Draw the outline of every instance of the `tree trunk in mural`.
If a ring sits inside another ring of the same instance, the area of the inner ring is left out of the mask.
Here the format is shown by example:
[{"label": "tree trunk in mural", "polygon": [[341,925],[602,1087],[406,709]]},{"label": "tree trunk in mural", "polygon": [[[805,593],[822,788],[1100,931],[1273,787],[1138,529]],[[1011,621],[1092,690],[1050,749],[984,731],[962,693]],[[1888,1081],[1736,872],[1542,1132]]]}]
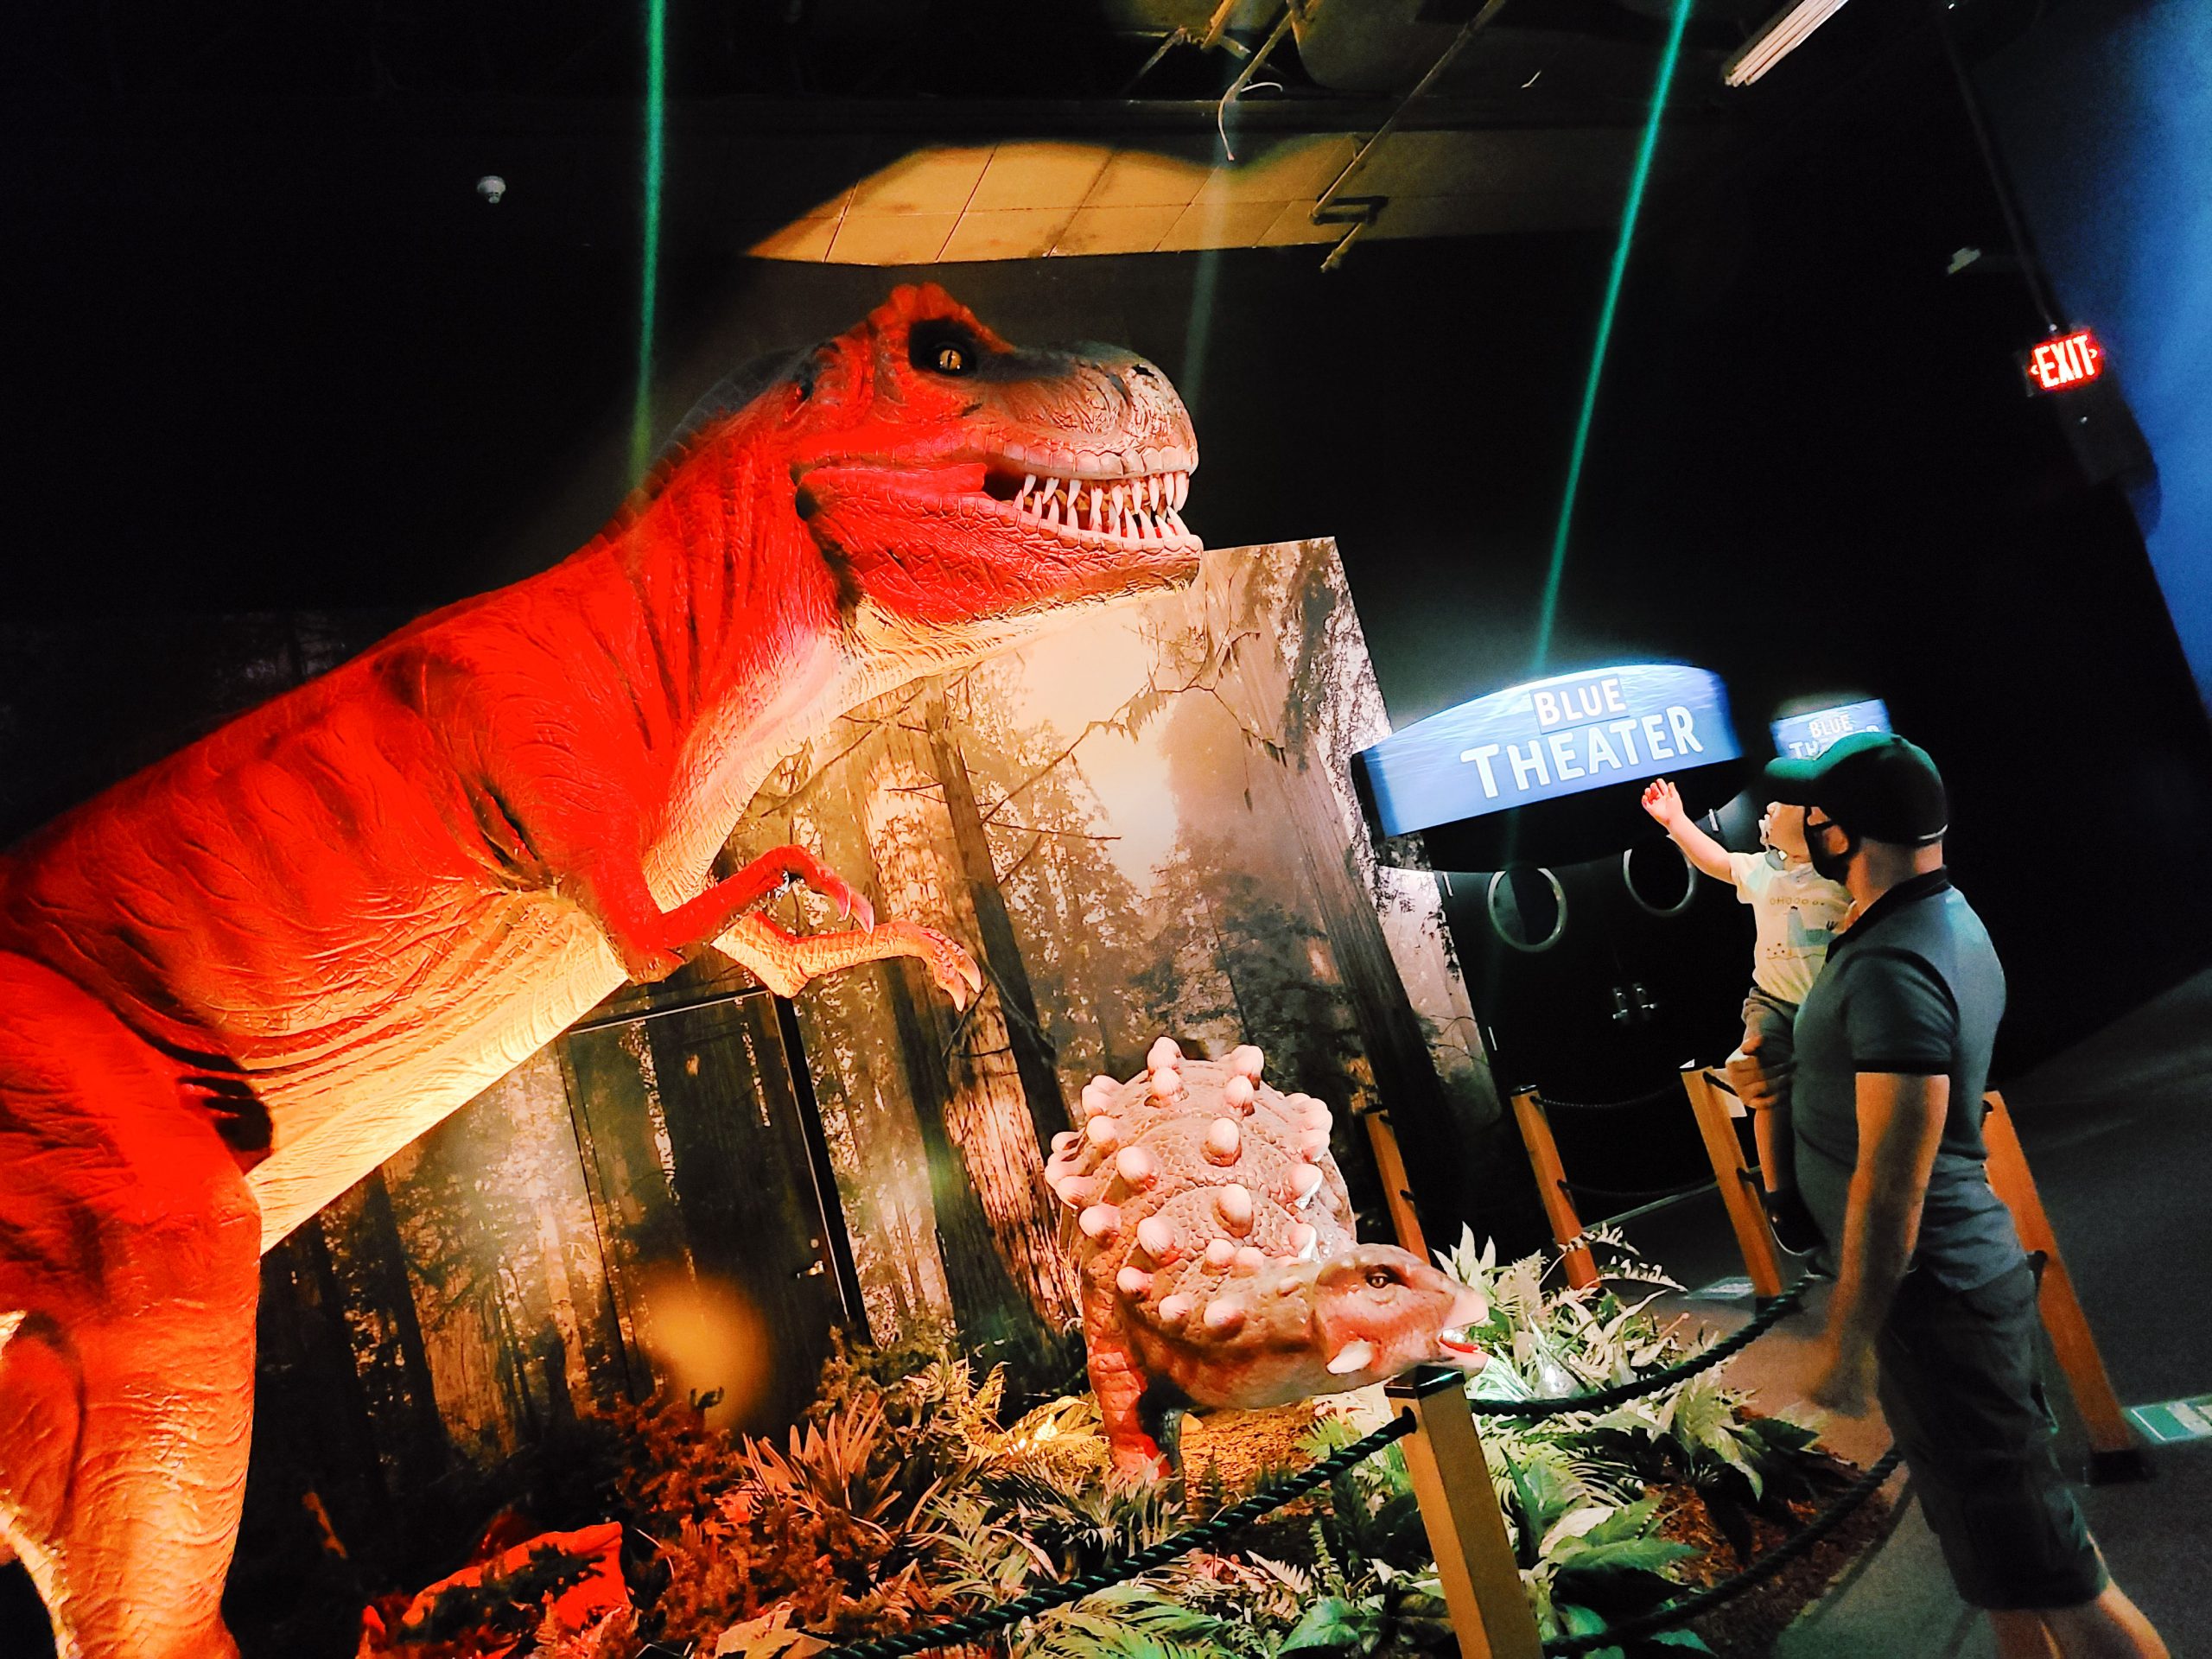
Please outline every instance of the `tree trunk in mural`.
[{"label": "tree trunk in mural", "polygon": [[1039,1022],[1032,985],[999,881],[996,864],[952,725],[944,689],[934,686],[923,702],[935,775],[943,790],[952,834],[974,911],[985,971],[996,991],[1015,1067],[1039,1145],[1049,1145],[1052,1136],[1071,1127],[1057,1074],[1055,1056]]},{"label": "tree trunk in mural", "polygon": [[343,1232],[343,1249],[332,1248],[333,1258],[353,1282],[347,1320],[384,1461],[395,1492],[418,1493],[448,1467],[450,1447],[438,1405],[408,1271],[406,1255],[384,1172],[379,1167],[346,1196],[359,1206],[349,1226],[342,1213],[348,1199],[329,1207],[316,1219],[327,1241],[334,1226]]},{"label": "tree trunk in mural", "polygon": [[296,1465],[303,1488],[321,1498],[340,1539],[354,1550],[379,1548],[394,1528],[394,1510],[370,1429],[370,1409],[345,1325],[342,1294],[322,1230],[313,1224],[296,1231],[264,1256],[257,1329],[256,1462],[268,1452]]},{"label": "tree trunk in mural", "polygon": [[[955,1317],[967,1345],[981,1357],[1008,1360],[1027,1382],[1041,1382],[1068,1368],[1072,1357],[1061,1332],[1073,1316],[1073,1296],[1042,1183],[1042,1157],[1016,1075],[990,980],[959,1028],[965,1039],[957,1050],[945,1017],[926,996],[919,974],[897,963],[880,969],[897,1028],[916,1118],[926,1158],[938,1234]],[[855,819],[868,827],[871,896],[881,913],[929,920],[958,937],[975,938],[975,928],[946,893],[931,836],[917,832],[916,819],[931,810],[921,753],[901,751],[895,734],[891,755],[864,788],[855,782]]]},{"label": "tree trunk in mural", "polygon": [[840,1312],[826,1234],[830,1221],[819,1211],[771,1000],[765,991],[736,1001],[653,1018],[642,1027],[652,1052],[672,1158],[675,1192],[697,1274],[734,1288],[762,1320],[768,1374],[758,1394],[741,1408],[735,1427],[757,1433],[794,1421],[811,1396]]},{"label": "tree trunk in mural", "polygon": [[[1463,1225],[1477,1220],[1483,1205],[1472,1178],[1489,1163],[1492,1135],[1444,1086],[1382,928],[1335,792],[1320,769],[1334,761],[1303,745],[1266,767],[1296,836],[1302,863],[1336,962],[1356,1010],[1378,1098],[1373,1103],[1388,1109],[1411,1167],[1421,1172],[1414,1197],[1424,1231],[1433,1239],[1453,1240]],[[1243,641],[1224,688],[1238,704],[1238,716],[1257,730],[1271,732],[1278,727],[1291,690],[1268,641],[1251,637]]]}]

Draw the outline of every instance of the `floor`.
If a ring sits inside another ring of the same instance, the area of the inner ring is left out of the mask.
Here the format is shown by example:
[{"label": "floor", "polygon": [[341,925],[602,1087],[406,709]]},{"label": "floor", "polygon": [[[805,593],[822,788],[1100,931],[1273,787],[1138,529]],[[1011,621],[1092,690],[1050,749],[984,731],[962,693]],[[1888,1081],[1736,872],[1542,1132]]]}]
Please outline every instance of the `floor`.
[{"label": "floor", "polygon": [[[2005,1089],[2065,1256],[2122,1403],[2131,1405],[2212,1392],[2212,973],[2190,981]],[[2212,1440],[2152,1450],[2149,1480],[2080,1487],[2080,1497],[2114,1577],[2158,1625],[2175,1656],[2212,1653]],[[1986,1624],[1959,1603],[1903,1475],[1904,1497],[1893,1530],[1783,1639],[1777,1659],[1989,1659],[1994,1651]],[[1717,1198],[1709,1195],[1629,1224],[1636,1245],[1693,1288],[1743,1272]],[[1760,1408],[1802,1416],[1801,1361],[1819,1314],[1817,1301],[1733,1361],[1734,1379],[1756,1391]],[[1842,1454],[1868,1462],[1889,1444],[1878,1416],[1827,1424],[1828,1439]],[[1683,1300],[1682,1307],[1726,1331],[1749,1317],[1750,1303]],[[2076,1422],[2062,1421],[2062,1457],[2070,1471],[2086,1467],[2086,1446]],[[2054,1387],[2063,1421],[2070,1407]]]}]

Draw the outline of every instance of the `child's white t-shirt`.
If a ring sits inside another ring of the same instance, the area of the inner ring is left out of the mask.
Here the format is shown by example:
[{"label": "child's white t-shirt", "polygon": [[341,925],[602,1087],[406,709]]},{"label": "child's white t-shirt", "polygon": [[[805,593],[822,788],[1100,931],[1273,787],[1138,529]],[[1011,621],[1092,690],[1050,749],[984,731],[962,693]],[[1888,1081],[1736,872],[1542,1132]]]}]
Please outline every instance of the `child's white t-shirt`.
[{"label": "child's white t-shirt", "polygon": [[1853,902],[1844,886],[1821,875],[1808,864],[1787,864],[1778,853],[1730,853],[1729,859],[1738,900],[1753,907],[1757,931],[1753,979],[1758,988],[1791,1004],[1802,1002],[1825,962],[1826,950]]}]

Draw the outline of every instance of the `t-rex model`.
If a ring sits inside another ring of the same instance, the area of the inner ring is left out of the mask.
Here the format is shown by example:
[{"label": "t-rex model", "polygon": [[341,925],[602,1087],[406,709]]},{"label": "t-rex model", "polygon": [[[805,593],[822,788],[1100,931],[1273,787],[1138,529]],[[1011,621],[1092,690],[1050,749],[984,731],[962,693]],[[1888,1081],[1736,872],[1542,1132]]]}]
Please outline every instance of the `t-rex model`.
[{"label": "t-rex model", "polygon": [[1141,1480],[1156,1479],[1173,1464],[1177,1414],[1188,1404],[1255,1408],[1377,1382],[1427,1360],[1464,1363],[1464,1350],[1441,1342],[1442,1333],[1486,1317],[1484,1296],[1396,1246],[1357,1243],[1347,1188],[1329,1150],[1332,1116],[1324,1103],[1262,1084],[1262,1052],[1242,1046],[1221,1063],[1185,1058],[1165,1036],[1152,1046],[1147,1071],[1126,1083],[1097,1077],[1083,1090],[1083,1128],[1057,1136],[1046,1177],[1075,1217],[1089,1371],[1116,1470]]},{"label": "t-rex model", "polygon": [[430,615],[353,660],[109,790],[0,856],[0,1546],[27,1563],[71,1655],[87,1659],[213,1659],[235,1652],[218,1611],[247,1467],[257,1253],[542,1045],[625,981],[660,977],[709,941],[787,995],[815,976],[861,961],[916,955],[957,1001],[981,982],[950,941],[906,924],[796,938],[745,910],[792,876],[855,912],[852,892],[796,847],[709,882],[710,863],[777,758],[861,699],[988,651],[1068,609],[1186,579],[1202,549],[1178,517],[1197,455],[1186,411],[1155,367],[1116,348],[1016,349],[936,288],[902,289],[855,329],[702,404],[662,467],[607,531],[547,574]]}]

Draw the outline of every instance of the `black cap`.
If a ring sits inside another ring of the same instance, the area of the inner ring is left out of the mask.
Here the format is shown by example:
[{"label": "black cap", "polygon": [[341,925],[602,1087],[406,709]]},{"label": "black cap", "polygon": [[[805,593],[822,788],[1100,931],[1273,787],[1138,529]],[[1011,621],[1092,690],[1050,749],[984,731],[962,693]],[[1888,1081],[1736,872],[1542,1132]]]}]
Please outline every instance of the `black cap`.
[{"label": "black cap", "polygon": [[1941,840],[1948,828],[1948,800],[1942,780],[1930,757],[1916,745],[1893,734],[1866,732],[1845,737],[1817,756],[1802,760],[1778,760],[1767,765],[1764,775],[1774,800],[1819,808],[1849,833],[1893,844],[1922,846]]}]

